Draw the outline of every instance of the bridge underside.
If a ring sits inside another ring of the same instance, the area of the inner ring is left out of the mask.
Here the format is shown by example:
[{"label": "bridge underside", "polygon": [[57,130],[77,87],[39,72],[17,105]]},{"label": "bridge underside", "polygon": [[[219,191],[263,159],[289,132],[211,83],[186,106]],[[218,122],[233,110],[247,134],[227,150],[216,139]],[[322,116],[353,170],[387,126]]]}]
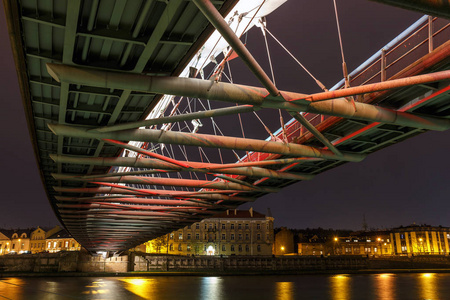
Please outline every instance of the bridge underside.
[{"label": "bridge underside", "polygon": [[[350,87],[309,95],[277,90],[243,46],[225,32],[221,33],[246,62],[265,88],[229,84],[212,80],[177,77],[201,48],[213,29],[204,14],[220,29],[221,19],[208,14],[208,1],[115,1],[113,8],[105,1],[62,1],[54,2],[24,0],[19,3],[5,0],[5,8],[30,131],[43,182],[52,207],[65,228],[89,251],[121,251],[224,210],[233,208],[296,182],[312,179],[315,175],[345,163],[361,161],[366,155],[429,130],[446,130],[450,128],[450,62],[449,21],[430,18],[418,29],[432,34],[409,49],[407,53],[382,53],[378,61],[351,78]],[[230,137],[206,133],[165,130],[169,124],[213,117],[222,120],[233,114],[248,114],[263,108],[288,111],[294,119],[268,140]],[[232,103],[230,107],[184,114],[168,114],[147,120],[146,116],[158,105],[163,94]],[[188,151],[199,151],[198,147],[234,151],[240,156],[212,161],[189,159],[152,150],[180,144]],[[234,6],[235,1],[213,1],[215,7],[224,15]],[[131,146],[127,141],[140,142]]]}]

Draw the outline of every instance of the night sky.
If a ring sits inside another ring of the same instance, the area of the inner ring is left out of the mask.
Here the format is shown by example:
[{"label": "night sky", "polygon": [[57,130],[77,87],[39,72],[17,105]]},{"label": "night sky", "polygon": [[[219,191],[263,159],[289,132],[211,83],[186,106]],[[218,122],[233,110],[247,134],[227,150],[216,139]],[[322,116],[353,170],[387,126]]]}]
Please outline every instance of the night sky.
[{"label": "night sky", "polygon": [[[314,180],[295,184],[276,194],[270,194],[243,208],[253,207],[264,214],[269,206],[275,219],[275,225],[296,228],[316,227],[331,228],[362,229],[363,214],[370,228],[386,228],[413,223],[450,226],[450,206],[448,201],[450,193],[448,170],[450,166],[450,131],[444,132],[428,132],[372,154],[361,163],[349,163],[316,176]],[[5,17],[2,12],[0,19],[0,57],[1,101],[2,105],[0,122],[1,146],[0,151],[2,187],[0,213],[0,227],[7,228],[56,225],[58,222],[49,205],[38,171],[27,127],[6,27]],[[312,73],[329,88],[342,79],[341,60],[332,0],[306,1],[290,0],[267,18],[267,27]],[[367,1],[353,0],[340,0],[338,7],[346,61],[350,72],[418,19],[419,14]],[[278,89],[309,93],[320,91],[315,84],[270,38],[269,45],[272,56]],[[247,46],[269,74],[266,52],[260,29],[254,27],[248,35]],[[259,85],[252,74],[239,66],[239,62],[233,62],[232,67],[240,70],[234,79],[236,83]]]}]

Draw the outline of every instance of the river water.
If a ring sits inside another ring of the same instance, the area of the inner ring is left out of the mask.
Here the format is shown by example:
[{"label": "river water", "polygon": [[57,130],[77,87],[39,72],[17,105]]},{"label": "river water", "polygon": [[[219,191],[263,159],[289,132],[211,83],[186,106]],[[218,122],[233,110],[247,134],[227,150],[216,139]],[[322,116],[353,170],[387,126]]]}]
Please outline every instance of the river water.
[{"label": "river water", "polygon": [[276,276],[220,276],[216,277],[182,276],[124,277],[70,277],[0,278],[0,299],[138,299],[217,299],[246,300],[255,299],[259,300],[270,299],[288,300],[299,299],[328,299],[332,300],[349,299],[450,299],[450,274],[428,273],[419,273],[415,274],[386,274],[352,275],[345,274],[331,275],[298,275]]}]

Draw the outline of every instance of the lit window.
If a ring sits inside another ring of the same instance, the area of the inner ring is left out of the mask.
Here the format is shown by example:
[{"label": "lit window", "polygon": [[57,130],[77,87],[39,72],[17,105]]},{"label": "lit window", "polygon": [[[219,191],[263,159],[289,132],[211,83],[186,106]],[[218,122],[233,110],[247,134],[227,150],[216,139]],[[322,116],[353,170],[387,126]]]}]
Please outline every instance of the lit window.
[{"label": "lit window", "polygon": [[183,233],[179,233],[179,235],[178,239],[181,240],[183,239]]},{"label": "lit window", "polygon": [[53,247],[54,248],[56,248],[57,242],[54,242]]},{"label": "lit window", "polygon": [[189,245],[187,245],[187,251],[190,252],[191,250],[191,246]]},{"label": "lit window", "polygon": [[172,233],[171,232],[169,238],[172,239],[174,238],[174,234]]},{"label": "lit window", "polygon": [[48,248],[51,248],[51,242],[48,242]]},{"label": "lit window", "polygon": [[67,240],[65,243],[65,247],[68,248],[69,242]]}]

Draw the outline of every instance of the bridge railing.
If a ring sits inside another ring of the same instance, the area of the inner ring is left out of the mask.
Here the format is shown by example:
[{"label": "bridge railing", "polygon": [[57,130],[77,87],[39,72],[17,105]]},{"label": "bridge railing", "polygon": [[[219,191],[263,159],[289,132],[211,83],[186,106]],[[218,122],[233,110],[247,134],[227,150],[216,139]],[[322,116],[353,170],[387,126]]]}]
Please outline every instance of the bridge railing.
[{"label": "bridge railing", "polygon": [[[373,55],[365,62],[349,74],[351,86],[356,86],[388,80],[405,68],[443,44],[448,41],[450,34],[450,22],[445,19],[428,16],[423,16],[417,21],[393,40]],[[288,141],[291,142],[296,138],[302,136],[309,131],[294,119],[292,119],[285,124],[285,134]],[[302,115],[313,125],[317,126],[331,117],[312,113],[306,113]],[[243,161],[254,161],[266,159],[270,154],[253,152],[249,154],[249,157],[244,157]],[[330,90],[342,89],[344,86],[344,78],[334,86]],[[273,134],[283,140],[283,132],[281,128]]]}]

